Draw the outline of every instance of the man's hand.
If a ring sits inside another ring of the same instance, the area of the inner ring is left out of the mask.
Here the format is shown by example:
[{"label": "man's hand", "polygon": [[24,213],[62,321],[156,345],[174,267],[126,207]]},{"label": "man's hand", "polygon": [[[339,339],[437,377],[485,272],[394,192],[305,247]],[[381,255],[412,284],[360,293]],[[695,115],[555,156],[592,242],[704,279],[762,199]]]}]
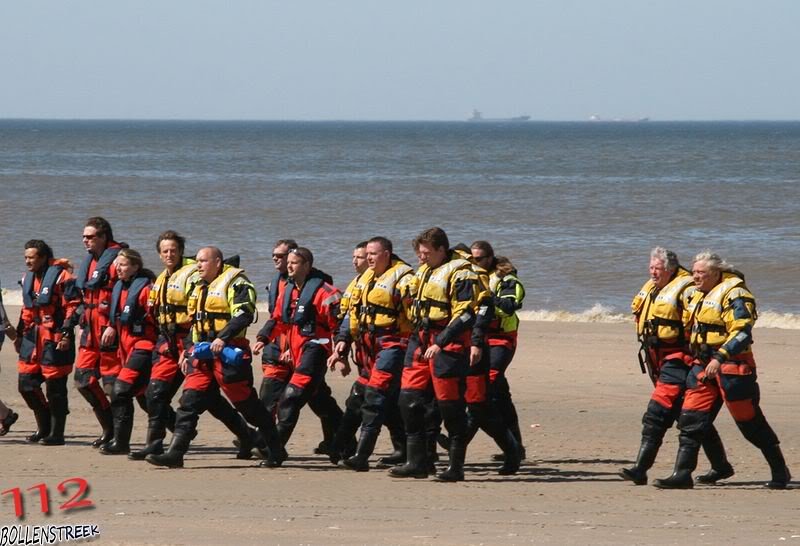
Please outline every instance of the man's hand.
[{"label": "man's hand", "polygon": [[185,375],[183,376],[188,375],[189,371],[189,364],[190,364],[189,360],[186,356],[185,353],[182,353],[179,360],[179,365],[181,372]]},{"label": "man's hand", "polygon": [[327,364],[330,370],[333,371],[337,362],[345,362],[346,343],[343,341],[338,341],[334,347],[331,356],[327,359]]},{"label": "man's hand", "polygon": [[69,338],[65,337],[62,337],[60,341],[57,343],[56,348],[59,351],[64,351],[68,349],[70,345],[69,342]]},{"label": "man's hand", "polygon": [[431,360],[435,358],[435,356],[441,352],[441,348],[438,344],[434,344],[429,346],[422,357],[427,360]]},{"label": "man's hand", "polygon": [[117,335],[116,331],[112,326],[108,326],[104,331],[101,337],[100,345],[103,347],[108,347],[112,346],[115,340]]},{"label": "man's hand", "polygon": [[214,355],[219,355],[226,345],[224,341],[219,338],[217,338],[211,343],[210,348]]},{"label": "man's hand", "polygon": [[714,379],[719,373],[721,367],[721,363],[716,359],[712,359],[707,365],[705,369],[705,377],[708,379]]},{"label": "man's hand", "polygon": [[284,363],[291,364],[293,363],[292,357],[290,349],[286,349],[282,354],[281,352],[280,361]]},{"label": "man's hand", "polygon": [[255,341],[257,342],[253,345],[252,352],[254,355],[258,355],[264,347],[265,343],[261,341]]},{"label": "man's hand", "polygon": [[471,346],[470,351],[470,358],[469,362],[471,367],[479,363],[482,357],[483,352],[483,348],[479,346]]},{"label": "man's hand", "polygon": [[329,357],[327,360],[327,365],[329,369],[329,370],[334,371],[336,365],[340,360],[339,354],[338,353],[334,351]]}]

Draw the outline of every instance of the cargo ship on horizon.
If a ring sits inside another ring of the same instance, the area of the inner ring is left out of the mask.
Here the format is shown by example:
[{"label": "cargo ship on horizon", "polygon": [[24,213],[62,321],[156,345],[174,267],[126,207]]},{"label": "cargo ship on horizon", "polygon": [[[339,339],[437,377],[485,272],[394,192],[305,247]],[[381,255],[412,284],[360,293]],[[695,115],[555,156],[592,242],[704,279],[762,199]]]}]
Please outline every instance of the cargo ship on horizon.
[{"label": "cargo ship on horizon", "polygon": [[476,109],[474,109],[471,117],[466,120],[469,122],[525,122],[530,120],[530,116],[526,115],[508,118],[484,118],[481,112]]}]

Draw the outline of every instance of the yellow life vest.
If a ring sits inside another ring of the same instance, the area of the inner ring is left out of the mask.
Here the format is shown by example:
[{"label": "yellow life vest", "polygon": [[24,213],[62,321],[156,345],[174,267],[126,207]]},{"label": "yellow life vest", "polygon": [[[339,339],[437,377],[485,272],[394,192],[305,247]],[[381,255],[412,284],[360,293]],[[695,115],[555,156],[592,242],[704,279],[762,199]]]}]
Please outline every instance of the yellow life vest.
[{"label": "yellow life vest", "polygon": [[[222,272],[209,285],[197,284],[189,297],[187,308],[189,313],[193,318],[196,336],[199,332],[209,332],[214,337],[227,325],[231,317],[231,309],[228,297],[228,289],[232,282],[245,271],[225,264]],[[207,291],[204,302],[200,301],[203,290]]]},{"label": "yellow life vest", "polygon": [[693,348],[698,348],[704,344],[713,349],[717,349],[727,341],[730,336],[729,325],[726,321],[726,313],[730,312],[729,307],[731,301],[741,298],[752,304],[752,317],[741,322],[753,324],[756,320],[755,301],[752,295],[747,288],[743,279],[737,275],[724,271],[720,282],[706,294],[696,291],[690,303],[693,320],[690,342]]},{"label": "yellow life vest", "polygon": [[[525,295],[525,291],[519,279],[513,274],[508,274],[501,278],[493,271],[489,278],[489,289],[492,294],[499,298],[513,298],[519,308]],[[503,311],[499,306],[495,306],[494,311],[495,317],[499,322],[499,330],[504,333],[517,332],[519,325],[519,319],[515,310],[511,315]],[[515,289],[513,295],[505,295],[502,291],[502,283],[510,280],[515,281]]]},{"label": "yellow life vest", "polygon": [[479,303],[490,297],[492,293],[490,287],[490,276],[487,270],[471,261],[472,257],[470,253],[457,249],[454,252],[461,258],[469,262],[472,270],[476,275],[478,280],[477,287],[477,300]]},{"label": "yellow life vest", "polygon": [[648,280],[634,298],[631,305],[632,310],[637,318],[637,334],[644,338],[657,337],[658,341],[669,343],[684,343],[683,336],[684,326],[683,317],[683,303],[694,293],[693,280],[691,275],[685,268],[679,267],[674,278],[665,286],[658,291],[652,279]]},{"label": "yellow life vest", "polygon": [[355,334],[373,329],[398,329],[404,332],[411,331],[407,318],[402,312],[402,305],[399,309],[395,303],[396,293],[403,294],[405,286],[411,278],[413,270],[408,264],[399,259],[392,259],[389,268],[377,278],[374,277],[374,271],[369,269],[362,275],[359,283],[361,291],[359,304],[351,318],[351,331]]},{"label": "yellow life vest", "polygon": [[342,295],[339,306],[339,313],[338,317],[339,321],[343,320],[352,307],[356,305],[360,302],[364,285],[360,280],[371,270],[367,269],[364,273],[360,274],[353,278]]},{"label": "yellow life vest", "polygon": [[[416,295],[412,311],[412,322],[417,326],[422,325],[426,322],[435,323],[450,320],[452,314],[450,292],[454,277],[460,274],[466,278],[470,278],[477,282],[476,277],[469,262],[453,253],[450,260],[433,270],[428,265],[422,265],[415,274],[416,280],[414,284],[416,291]],[[476,305],[474,297],[470,305]]]},{"label": "yellow life vest", "polygon": [[157,322],[160,326],[181,325],[188,325],[193,317],[189,314],[187,306],[189,298],[189,293],[197,280],[197,267],[195,261],[190,259],[183,259],[183,266],[170,275],[166,269],[158,276],[149,295],[149,305],[155,312]]}]

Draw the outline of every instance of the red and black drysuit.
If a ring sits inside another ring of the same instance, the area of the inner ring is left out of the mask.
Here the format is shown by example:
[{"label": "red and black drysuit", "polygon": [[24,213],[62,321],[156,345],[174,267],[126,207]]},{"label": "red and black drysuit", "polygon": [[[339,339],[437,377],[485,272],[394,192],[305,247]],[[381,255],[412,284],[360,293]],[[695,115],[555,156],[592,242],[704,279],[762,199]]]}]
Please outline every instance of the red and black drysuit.
[{"label": "red and black drysuit", "polygon": [[110,408],[109,395],[121,366],[116,344],[102,348],[100,342],[103,331],[109,326],[109,318],[112,289],[118,278],[114,261],[124,245],[112,240],[98,258],[89,253],[82,263],[77,275],[76,285],[82,292],[82,304],[79,310],[79,324],[82,330],[75,370],[74,379],[78,390],[91,406],[102,428],[102,434],[91,444],[96,448],[109,441],[113,433],[113,421]]},{"label": "red and black drysuit", "polygon": [[[267,288],[269,318],[257,335],[257,340],[266,343],[262,352],[262,365],[263,377],[259,392],[259,397],[269,413],[277,418],[278,403],[289,382],[294,370],[294,364],[281,361],[281,354],[289,349],[288,336],[284,333],[273,333],[281,319],[278,301],[289,283],[287,273],[277,273]],[[316,450],[321,453],[328,453],[334,440],[334,436],[341,423],[343,413],[332,394],[332,392],[323,375],[321,380],[307,402],[310,409],[319,419],[323,435],[323,439]],[[333,285],[332,277],[313,267],[308,279],[318,278],[329,285]]]},{"label": "red and black drysuit", "polygon": [[[429,472],[426,427],[430,418],[431,402],[434,396],[450,440],[450,467],[438,476],[443,481],[463,480],[463,467],[467,443],[467,423],[465,394],[469,365],[470,333],[475,320],[477,276],[471,271],[468,262],[452,252],[447,261],[435,269],[423,265],[414,276],[418,279],[414,304],[415,311],[413,317],[415,329],[410,338],[404,361],[399,402],[407,437],[407,461],[405,465],[391,469],[390,474],[396,477],[426,477]],[[448,271],[446,279],[438,279],[446,285],[442,290],[447,301],[435,300],[427,296],[427,287],[433,274],[441,276],[443,271]],[[423,358],[427,348],[435,344],[442,350],[431,360]],[[443,318],[431,319],[433,310]],[[450,263],[457,260],[458,264]]]},{"label": "red and black drysuit", "polygon": [[[327,367],[327,359],[331,352],[331,344],[336,330],[338,310],[341,293],[317,274],[307,278],[301,290],[292,282],[288,282],[278,298],[272,317],[275,322],[269,339],[273,341],[282,335],[286,336],[288,346],[292,359],[292,372],[278,402],[277,412],[278,430],[282,443],[286,445],[297,423],[301,409],[314,395],[323,383]],[[340,409],[337,418],[331,431],[332,436],[338,427],[341,414]]]},{"label": "red and black drysuit", "polygon": [[[176,415],[174,434],[168,451],[163,454],[150,454],[145,458],[150,463],[160,466],[183,467],[183,457],[196,433],[199,416],[208,409],[215,417],[220,418],[216,410],[224,408],[221,390],[246,421],[241,429],[233,430],[233,420],[223,422],[239,437],[240,447],[249,452],[246,446],[253,445],[268,449],[267,466],[279,466],[283,460],[282,450],[273,420],[261,403],[253,386],[252,355],[248,339],[244,336],[248,325],[252,323],[255,312],[255,289],[243,274],[239,273],[225,289],[228,311],[224,313],[209,311],[206,307],[209,291],[209,284],[200,280],[190,296],[188,310],[192,315],[193,342],[212,342],[217,339],[224,341],[227,346],[241,349],[243,353],[240,364],[225,364],[219,354],[207,359],[196,358],[191,351],[192,347],[187,347],[186,357],[189,362],[189,372],[184,379],[184,388]],[[261,440],[252,436],[247,422],[257,427],[262,436]],[[217,331],[213,325],[224,321],[224,326]],[[249,457],[240,450],[239,458]],[[226,269],[219,273],[224,276]]]},{"label": "red and black drysuit", "polygon": [[116,331],[119,356],[122,363],[122,367],[114,383],[111,399],[111,407],[113,418],[113,440],[100,447],[101,452],[105,454],[119,454],[128,453],[134,418],[133,398],[136,397],[141,407],[147,411],[145,389],[149,382],[157,333],[155,321],[148,305],[152,279],[141,271],[134,278],[126,281],[118,280],[113,289],[111,302],[110,324]]},{"label": "red and black drysuit", "polygon": [[[64,443],[64,427],[68,410],[67,378],[72,369],[75,356],[73,329],[69,326],[80,303],[80,293],[75,286],[75,279],[69,271],[67,260],[54,260],[37,272],[28,272],[22,280],[22,292],[23,304],[17,329],[19,350],[18,367],[18,389],[28,406],[33,410],[37,425],[37,431],[26,439],[31,442],[41,441],[49,445],[60,445]],[[56,347],[62,339],[68,340],[68,347],[61,351]],[[42,392],[41,383],[46,385],[47,396]]]}]

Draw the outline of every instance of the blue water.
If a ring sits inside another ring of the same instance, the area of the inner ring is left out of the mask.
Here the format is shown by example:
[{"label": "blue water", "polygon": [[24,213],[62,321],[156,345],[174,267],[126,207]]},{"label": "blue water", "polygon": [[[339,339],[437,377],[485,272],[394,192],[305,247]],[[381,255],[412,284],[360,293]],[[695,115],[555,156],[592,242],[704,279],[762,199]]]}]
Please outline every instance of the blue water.
[{"label": "blue water", "polygon": [[148,267],[159,269],[153,241],[163,229],[174,228],[188,236],[190,249],[212,243],[227,254],[239,253],[251,278],[262,288],[272,275],[270,256],[274,240],[291,236],[314,251],[317,265],[331,273],[341,287],[352,277],[349,257],[354,244],[375,234],[392,238],[400,255],[415,264],[409,241],[421,230],[435,224],[444,227],[454,242],[486,239],[516,264],[527,289],[526,309],[579,312],[600,304],[607,313],[626,312],[631,298],[647,277],[648,249],[658,244],[676,250],[688,267],[694,254],[709,247],[743,270],[762,310],[800,315],[800,122],[697,123],[648,123],[246,122],[22,121],[0,121],[0,219],[0,278],[8,289],[23,273],[22,248],[27,238],[47,239],[58,255],[80,260],[82,223],[91,214],[110,219],[117,238],[143,251]]}]

